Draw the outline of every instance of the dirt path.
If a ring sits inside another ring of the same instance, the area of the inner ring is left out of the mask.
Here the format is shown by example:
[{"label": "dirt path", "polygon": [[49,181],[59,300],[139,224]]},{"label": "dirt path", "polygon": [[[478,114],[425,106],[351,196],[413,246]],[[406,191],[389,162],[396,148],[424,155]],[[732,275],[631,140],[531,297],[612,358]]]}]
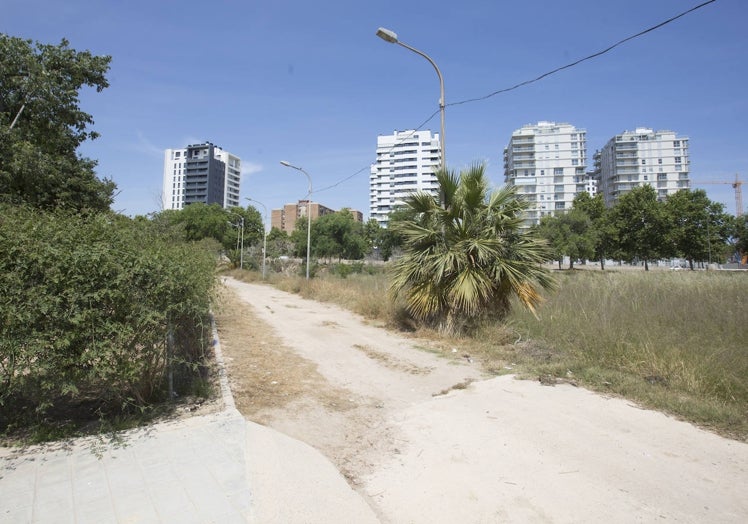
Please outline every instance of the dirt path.
[{"label": "dirt path", "polygon": [[238,408],[244,415],[316,447],[334,463],[385,523],[509,522],[630,522],[634,521],[747,522],[748,504],[744,492],[748,474],[748,445],[725,439],[651,411],[641,410],[620,399],[608,399],[568,385],[549,387],[508,377],[485,378],[475,363],[441,358],[428,342],[405,338],[367,324],[358,317],[335,306],[317,303],[266,286],[227,280],[225,306],[218,316],[218,327]]}]

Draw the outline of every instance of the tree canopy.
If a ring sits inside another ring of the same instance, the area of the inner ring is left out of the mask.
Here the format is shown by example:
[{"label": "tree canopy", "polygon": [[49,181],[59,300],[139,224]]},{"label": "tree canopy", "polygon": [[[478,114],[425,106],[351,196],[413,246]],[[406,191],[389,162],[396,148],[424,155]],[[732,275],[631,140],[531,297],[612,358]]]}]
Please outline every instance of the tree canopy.
[{"label": "tree canopy", "polygon": [[[318,258],[332,258],[352,260],[358,260],[363,258],[370,249],[364,234],[364,224],[355,220],[352,213],[347,209],[343,209],[337,212],[324,215],[312,221],[311,228],[311,253]],[[297,256],[305,256],[306,252],[307,228],[307,218],[303,217],[296,222],[295,229],[291,236],[294,243]]]},{"label": "tree canopy", "polygon": [[556,258],[560,266],[563,256],[569,256],[569,268],[573,269],[574,261],[578,259],[586,260],[594,257],[594,241],[591,233],[592,221],[582,210],[572,209],[558,216],[547,216],[542,218],[538,230],[539,235],[548,240]]},{"label": "tree canopy", "polygon": [[[563,215],[552,217],[545,217],[538,228],[538,232],[551,243],[556,260],[565,255],[571,258],[587,258],[599,260],[603,270],[605,258],[618,258],[629,261],[642,261],[647,270],[649,261],[670,257],[682,257],[688,260],[692,270],[695,263],[721,258],[727,248],[729,238],[739,238],[733,218],[724,213],[724,206],[709,199],[704,191],[684,189],[673,194],[663,201],[658,200],[655,190],[649,184],[636,188],[623,196],[613,208],[605,208],[601,194],[593,197],[583,192],[575,198],[573,209]],[[591,247],[592,253],[584,250]]]},{"label": "tree canopy", "polygon": [[748,253],[748,215],[744,215],[737,217],[733,220],[732,237],[736,249],[741,258]]},{"label": "tree canopy", "polygon": [[[217,241],[222,247],[232,263],[238,264],[240,257],[240,248],[243,243],[245,249],[262,243],[264,233],[261,213],[255,208],[249,205],[246,209],[241,207],[233,207],[226,209],[215,203],[211,204],[196,203],[191,204],[180,210],[166,210],[154,215],[153,220],[158,223],[163,223],[165,228],[182,240],[191,241],[197,241],[207,238],[211,238]],[[244,223],[242,228],[242,218]]]},{"label": "tree canopy", "polygon": [[81,211],[104,211],[110,208],[116,186],[111,180],[97,178],[95,171],[96,161],[79,156],[77,149],[84,141],[97,138],[97,133],[89,129],[94,118],[80,108],[79,91],[87,86],[99,92],[109,86],[106,75],[112,57],[92,55],[88,50],[80,52],[70,48],[68,41],[63,39],[59,45],[49,45],[0,34],[0,176],[0,197],[8,202],[29,204],[35,207],[49,209],[61,207]]},{"label": "tree canopy", "polygon": [[667,241],[667,220],[663,209],[657,199],[657,194],[654,188],[649,185],[643,185],[635,188],[622,196],[612,211],[612,220],[618,235],[618,253],[620,257],[628,261],[643,261],[647,271],[649,262],[664,257],[675,255],[674,246]]},{"label": "tree canopy", "polygon": [[694,270],[694,261],[711,261],[714,254],[721,253],[730,235],[731,218],[724,213],[724,206],[720,203],[711,201],[704,190],[681,190],[668,197],[664,204],[664,209],[669,223],[668,236],[677,254],[689,261],[690,268]]}]

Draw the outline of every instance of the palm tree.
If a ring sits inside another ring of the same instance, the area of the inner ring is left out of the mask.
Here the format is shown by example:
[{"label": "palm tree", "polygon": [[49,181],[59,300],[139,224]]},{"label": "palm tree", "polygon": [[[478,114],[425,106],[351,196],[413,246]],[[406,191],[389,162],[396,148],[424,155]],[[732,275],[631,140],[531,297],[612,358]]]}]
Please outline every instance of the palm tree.
[{"label": "palm tree", "polygon": [[415,318],[448,334],[457,334],[476,325],[476,321],[489,316],[501,318],[509,311],[511,296],[516,296],[522,304],[534,312],[541,299],[539,288],[548,288],[554,285],[550,273],[540,265],[548,258],[548,250],[544,241],[532,234],[521,234],[519,230],[527,204],[517,197],[513,188],[506,187],[490,192],[483,165],[474,165],[459,175],[442,168],[436,172],[439,188],[439,198],[423,192],[412,194],[406,201],[406,207],[416,217],[396,224],[397,231],[404,239],[404,254],[395,264],[391,292],[405,297],[407,309]]}]

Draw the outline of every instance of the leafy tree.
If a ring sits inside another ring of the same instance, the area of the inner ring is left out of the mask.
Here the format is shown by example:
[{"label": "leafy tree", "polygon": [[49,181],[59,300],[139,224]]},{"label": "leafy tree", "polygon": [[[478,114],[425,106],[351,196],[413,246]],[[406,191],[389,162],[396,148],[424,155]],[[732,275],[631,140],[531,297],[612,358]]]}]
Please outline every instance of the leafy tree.
[{"label": "leafy tree", "polygon": [[553,216],[544,216],[538,225],[532,227],[531,231],[547,241],[548,245],[549,260],[557,261],[559,269],[561,269],[564,254],[561,243],[558,239],[561,235],[560,230],[561,227],[557,217]]},{"label": "leafy tree", "polygon": [[241,222],[244,218],[243,243],[245,250],[252,246],[261,245],[263,238],[263,224],[260,212],[250,205],[248,208],[236,207],[225,209],[216,203],[210,204],[196,203],[191,204],[180,210],[166,210],[154,215],[152,220],[161,225],[161,229],[169,229],[185,241],[198,241],[208,238],[215,239],[220,244],[232,263],[238,265],[240,258],[240,248],[242,244],[242,231]]},{"label": "leafy tree", "polygon": [[286,232],[274,227],[273,227],[268,234],[267,239],[267,253],[268,257],[275,258],[286,255],[292,255],[293,245],[290,237]]},{"label": "leafy tree", "polygon": [[733,224],[732,235],[737,253],[739,254],[741,261],[748,252],[748,214],[733,218]]},{"label": "leafy tree", "polygon": [[605,259],[612,255],[617,238],[617,233],[611,219],[611,212],[605,206],[602,194],[598,194],[594,197],[590,196],[587,192],[582,192],[575,197],[573,204],[573,209],[580,211],[586,215],[590,221],[590,226],[587,231],[587,236],[592,246],[593,255],[589,258],[600,261],[601,270],[605,270]]},{"label": "leafy tree", "polygon": [[663,206],[657,199],[657,192],[649,185],[643,185],[635,188],[622,196],[612,212],[612,222],[618,234],[618,251],[621,257],[628,261],[644,261],[645,272],[649,270],[649,261],[672,255],[674,251],[674,247],[668,239],[667,232],[667,221]]},{"label": "leafy tree", "polygon": [[379,224],[376,219],[371,218],[370,220],[363,224],[363,235],[368,247],[367,251],[372,251],[376,249],[380,249],[379,242],[383,228]]},{"label": "leafy tree", "polygon": [[241,242],[241,220],[244,219],[244,247],[261,243],[263,238],[263,228],[261,215],[255,208],[250,206],[246,209],[241,207],[234,207],[225,209],[216,203],[210,204],[196,203],[187,206],[180,210],[166,210],[154,215],[154,220],[161,222],[165,221],[173,228],[177,228],[181,231],[182,239],[189,241],[197,241],[206,238],[212,238],[218,241],[226,250],[237,249]]},{"label": "leafy tree", "polygon": [[567,212],[556,216],[547,216],[542,218],[537,232],[549,241],[551,247],[556,256],[560,266],[563,255],[569,256],[569,269],[573,269],[574,260],[591,258],[594,254],[594,247],[592,238],[589,232],[591,228],[591,220],[583,211],[572,209]]},{"label": "leafy tree", "polygon": [[185,241],[196,241],[206,238],[213,238],[219,241],[224,248],[229,249],[236,246],[236,233],[232,231],[232,223],[228,214],[219,204],[215,203],[207,205],[202,203],[197,203],[186,206],[180,210],[167,210],[161,213],[169,218],[170,223],[182,229]]},{"label": "leafy tree", "polygon": [[111,58],[107,56],[95,56],[87,51],[79,52],[68,47],[68,41],[63,39],[59,45],[48,45],[0,34],[0,158],[4,159],[0,167],[0,197],[7,202],[24,203],[47,209],[63,207],[81,211],[94,212],[109,210],[116,185],[110,179],[99,180],[95,173],[96,161],[78,156],[77,149],[82,143],[98,136],[96,132],[88,130],[94,118],[79,108],[79,91],[87,86],[100,91],[109,86],[106,76]]},{"label": "leafy tree", "polygon": [[724,206],[720,203],[711,201],[704,190],[691,191],[686,189],[679,191],[668,197],[664,204],[665,210],[669,224],[669,238],[673,242],[676,253],[689,261],[690,270],[694,270],[694,261],[700,262],[711,260],[713,254],[722,253],[729,237],[730,229],[730,219],[724,212]]},{"label": "leafy tree", "polygon": [[293,247],[293,256],[302,258],[306,257],[307,247],[307,235],[308,231],[307,226],[307,216],[302,216],[297,219],[294,230],[291,234],[290,237]]},{"label": "leafy tree", "polygon": [[315,256],[328,258],[335,257],[339,259],[356,260],[362,259],[368,250],[368,245],[364,236],[364,228],[362,223],[355,220],[349,210],[344,209],[338,212],[325,215],[312,222],[312,250]]},{"label": "leafy tree", "polygon": [[510,296],[515,295],[523,305],[532,310],[541,302],[539,287],[549,287],[553,282],[548,271],[541,266],[548,254],[546,243],[533,235],[518,233],[527,204],[517,197],[513,188],[506,187],[490,192],[483,165],[476,165],[458,175],[445,169],[436,172],[439,188],[439,198],[422,192],[410,196],[405,204],[415,217],[393,225],[404,238],[404,254],[395,264],[391,290],[394,295],[403,295],[409,312],[415,317],[447,333],[456,333],[474,326],[477,321],[489,315],[501,317],[510,309]]},{"label": "leafy tree", "polygon": [[376,244],[379,250],[379,254],[385,262],[390,259],[396,251],[402,248],[404,240],[402,236],[398,231],[397,223],[414,219],[414,214],[407,208],[399,208],[391,212],[388,216],[388,228],[380,228]]}]

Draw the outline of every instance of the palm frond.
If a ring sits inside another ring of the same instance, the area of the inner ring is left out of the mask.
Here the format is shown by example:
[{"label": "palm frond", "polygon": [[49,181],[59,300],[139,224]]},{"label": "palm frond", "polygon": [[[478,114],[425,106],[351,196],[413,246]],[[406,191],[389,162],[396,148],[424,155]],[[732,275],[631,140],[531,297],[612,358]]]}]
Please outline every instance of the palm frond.
[{"label": "palm frond", "polygon": [[474,165],[459,175],[440,169],[436,174],[440,190],[439,199],[424,193],[414,194],[405,203],[414,213],[414,220],[399,222],[396,227],[405,240],[403,257],[396,262],[390,290],[394,295],[403,295],[408,310],[415,318],[451,329],[466,325],[488,313],[504,314],[509,306],[509,295],[515,295],[524,306],[534,312],[542,301],[540,290],[554,284],[549,272],[541,266],[548,253],[547,245],[531,234],[520,234],[519,229],[527,205],[510,186],[491,191],[482,165]]}]

